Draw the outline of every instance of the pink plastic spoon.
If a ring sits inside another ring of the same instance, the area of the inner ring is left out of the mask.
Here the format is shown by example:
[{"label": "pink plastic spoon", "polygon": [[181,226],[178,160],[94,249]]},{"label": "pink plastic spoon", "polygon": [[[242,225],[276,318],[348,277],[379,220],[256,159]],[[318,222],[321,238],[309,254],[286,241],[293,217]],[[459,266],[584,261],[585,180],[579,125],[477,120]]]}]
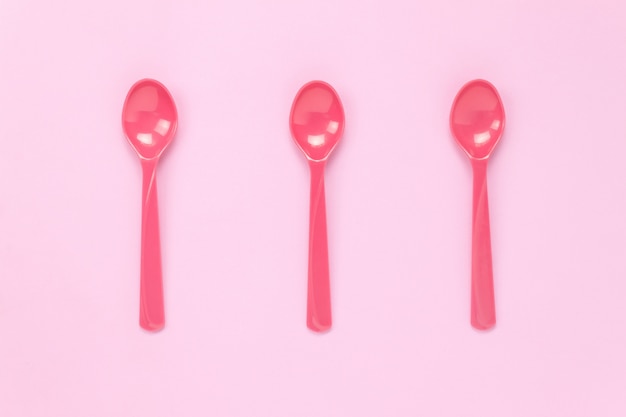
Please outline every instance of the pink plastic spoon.
[{"label": "pink plastic spoon", "polygon": [[464,85],[455,98],[450,115],[450,125],[452,133],[458,143],[467,154],[472,164],[474,178],[473,183],[473,215],[471,307],[471,325],[482,331],[493,327],[496,323],[490,232],[486,171],[488,159],[499,140],[504,129],[505,117],[503,106],[499,94],[493,85],[483,80],[473,80]]},{"label": "pink plastic spoon", "polygon": [[155,80],[145,79],[139,81],[132,86],[125,100],[122,115],[122,124],[126,137],[139,156],[143,172],[143,201],[140,288],[140,327],[150,331],[157,331],[164,327],[164,313],[161,259],[156,180],[156,168],[161,154],[173,138],[177,127],[177,111],[171,95],[162,84]]},{"label": "pink plastic spoon", "polygon": [[327,159],[341,137],[344,129],[344,111],[338,95],[330,85],[321,81],[313,81],[304,85],[297,94],[293,103],[290,116],[290,127],[293,138],[307,158],[311,173],[309,246],[307,325],[311,330],[320,332],[330,329],[332,324],[331,311],[325,199],[324,178],[324,170]]}]

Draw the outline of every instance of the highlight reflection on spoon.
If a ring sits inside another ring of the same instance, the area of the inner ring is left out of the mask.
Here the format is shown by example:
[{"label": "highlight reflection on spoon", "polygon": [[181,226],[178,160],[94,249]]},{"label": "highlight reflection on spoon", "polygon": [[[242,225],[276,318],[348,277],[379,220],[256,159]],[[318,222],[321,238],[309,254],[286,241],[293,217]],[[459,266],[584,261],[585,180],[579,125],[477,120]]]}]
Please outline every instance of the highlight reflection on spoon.
[{"label": "highlight reflection on spoon", "polygon": [[492,264],[492,259],[486,173],[488,160],[501,137],[505,123],[504,109],[499,94],[492,84],[483,80],[473,80],[464,85],[455,98],[450,115],[450,128],[457,142],[468,156],[472,165],[474,178],[473,182],[472,251],[471,324],[477,329],[485,330],[494,326],[496,322]]},{"label": "highlight reflection on spoon", "polygon": [[143,193],[140,289],[140,327],[150,331],[157,331],[164,327],[164,313],[163,292],[156,178],[157,164],[162,153],[171,142],[176,131],[178,120],[175,104],[170,94],[162,84],[155,80],[143,79],[134,84],[127,95],[122,112],[122,127],[128,140],[139,156],[143,172]]},{"label": "highlight reflection on spoon", "polygon": [[330,329],[332,325],[327,237],[324,181],[324,171],[326,160],[341,138],[344,127],[344,111],[338,95],[330,85],[321,81],[313,81],[304,85],[298,92],[293,103],[290,116],[290,127],[293,138],[307,158],[311,173],[308,287],[307,310],[307,326],[312,330],[320,332]]}]

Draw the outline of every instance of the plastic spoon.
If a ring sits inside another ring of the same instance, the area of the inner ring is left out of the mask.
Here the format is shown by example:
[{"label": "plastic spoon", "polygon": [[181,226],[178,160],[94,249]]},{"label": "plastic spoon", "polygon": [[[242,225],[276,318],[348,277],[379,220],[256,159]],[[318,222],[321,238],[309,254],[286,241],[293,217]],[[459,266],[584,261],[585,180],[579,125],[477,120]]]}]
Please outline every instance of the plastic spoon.
[{"label": "plastic spoon", "polygon": [[482,331],[493,327],[496,323],[490,232],[487,186],[487,162],[502,134],[505,122],[505,114],[499,94],[492,84],[483,80],[473,80],[464,85],[455,98],[450,115],[450,125],[452,133],[458,143],[468,156],[472,165],[474,178],[473,182],[472,253],[471,316],[471,325]]},{"label": "plastic spoon", "polygon": [[311,177],[308,278],[307,325],[311,330],[319,332],[330,329],[332,322],[331,313],[330,290],[324,180],[324,171],[326,160],[341,138],[344,128],[344,111],[338,95],[330,85],[321,81],[313,81],[304,85],[297,94],[293,103],[290,116],[290,127],[293,138],[307,158],[310,167]]},{"label": "plastic spoon", "polygon": [[176,131],[178,118],[174,101],[165,87],[157,81],[149,79],[143,79],[134,84],[127,95],[122,112],[122,124],[125,135],[139,156],[143,172],[143,198],[140,288],[140,327],[150,331],[157,331],[164,327],[164,314],[160,240],[157,199],[156,176],[157,164],[162,153],[172,140]]}]

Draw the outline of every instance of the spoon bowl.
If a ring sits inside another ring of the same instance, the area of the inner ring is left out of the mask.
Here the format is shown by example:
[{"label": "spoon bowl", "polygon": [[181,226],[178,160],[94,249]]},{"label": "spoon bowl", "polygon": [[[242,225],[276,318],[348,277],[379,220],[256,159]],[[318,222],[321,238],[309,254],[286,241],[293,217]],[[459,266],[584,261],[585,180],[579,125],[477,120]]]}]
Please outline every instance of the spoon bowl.
[{"label": "spoon bowl", "polygon": [[147,159],[157,158],[171,142],[176,132],[178,118],[176,108],[172,97],[164,85],[155,80],[143,79],[134,84],[129,91],[123,107],[122,118],[122,125],[126,136],[132,146],[136,151],[140,158]]},{"label": "spoon bowl", "polygon": [[326,160],[341,138],[344,128],[344,110],[337,93],[329,84],[322,81],[313,81],[304,85],[297,93],[292,106],[290,117],[290,126],[292,135],[295,141],[307,158],[313,161],[321,161]]},{"label": "spoon bowl", "polygon": [[450,116],[450,127],[457,142],[470,158],[481,159],[489,157],[500,139],[504,129],[505,119],[504,110],[500,96],[492,84],[484,80],[473,80],[463,86],[455,98]]}]

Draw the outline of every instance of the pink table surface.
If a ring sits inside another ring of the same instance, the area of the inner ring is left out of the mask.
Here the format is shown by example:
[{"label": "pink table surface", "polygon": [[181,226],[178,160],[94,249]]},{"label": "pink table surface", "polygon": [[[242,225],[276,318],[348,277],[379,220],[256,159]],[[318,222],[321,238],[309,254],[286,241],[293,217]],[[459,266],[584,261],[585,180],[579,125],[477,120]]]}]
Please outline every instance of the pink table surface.
[{"label": "pink table surface", "polygon": [[[0,11],[0,417],[198,416],[313,417],[389,416],[622,417],[626,414],[626,57],[626,4],[622,1],[395,1],[320,0],[210,1],[81,1],[1,0]],[[129,86],[144,76],[161,80],[175,97],[180,116],[179,135],[161,162],[159,184],[167,324],[163,332],[149,335],[138,327],[141,170],[138,160],[122,135],[120,110]],[[463,83],[479,76],[496,84],[507,108],[507,128],[490,164],[489,181],[498,325],[484,334],[469,327],[471,168],[448,132],[448,115],[452,99]],[[329,81],[341,95],[347,116],[345,136],[327,167],[327,196],[334,327],[327,335],[314,334],[305,327],[309,179],[307,164],[290,137],[287,120],[291,102],[300,85],[314,78]]]}]

